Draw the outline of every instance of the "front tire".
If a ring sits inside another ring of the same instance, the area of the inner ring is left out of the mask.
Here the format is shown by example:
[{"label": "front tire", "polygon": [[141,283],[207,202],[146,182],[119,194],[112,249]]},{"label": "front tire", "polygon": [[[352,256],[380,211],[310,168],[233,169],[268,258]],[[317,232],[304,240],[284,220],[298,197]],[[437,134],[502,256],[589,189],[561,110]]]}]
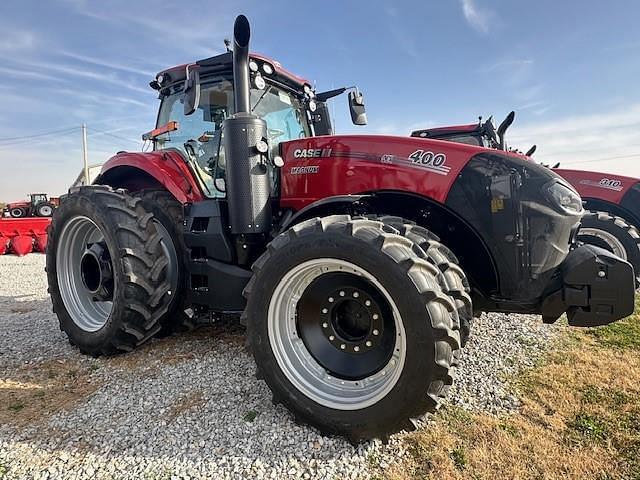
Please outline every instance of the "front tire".
[{"label": "front tire", "polygon": [[172,278],[168,274],[169,261],[161,245],[161,236],[157,230],[152,213],[145,209],[141,198],[129,195],[125,190],[114,190],[105,186],[87,186],[70,190],[54,214],[49,232],[46,262],[50,296],[62,330],[67,334],[72,344],[77,345],[81,352],[95,356],[129,351],[142,344],[159,332],[163,315],[168,311]]},{"label": "front tire", "polygon": [[578,232],[578,240],[590,244],[603,248],[611,252],[632,264],[636,278],[636,288],[640,287],[640,234],[636,228],[628,223],[623,219],[607,212],[595,211],[590,211],[583,217],[580,228]]},{"label": "front tire", "polygon": [[21,218],[26,216],[27,214],[26,210],[22,208],[18,207],[14,208],[11,208],[9,213],[11,217],[16,218]]},{"label": "front tire", "polygon": [[416,419],[436,409],[452,383],[454,355],[460,347],[459,333],[454,327],[455,304],[451,298],[443,293],[437,280],[438,269],[415,253],[415,244],[381,222],[340,215],[309,220],[293,227],[273,240],[265,253],[254,264],[254,275],[245,290],[248,344],[256,361],[258,372],[272,390],[274,401],[282,403],[293,412],[298,420],[316,426],[322,433],[343,435],[355,442],[376,437],[382,439],[399,430],[412,428]]},{"label": "front tire", "polygon": [[454,326],[460,329],[461,347],[466,346],[471,333],[473,318],[473,310],[469,282],[464,272],[460,267],[457,258],[453,252],[440,242],[440,238],[427,229],[401,217],[393,216],[380,216],[378,220],[395,228],[403,236],[411,240],[422,249],[424,253],[419,252],[420,255],[438,268],[439,273],[437,278],[444,293],[454,299],[456,307],[457,319]]}]

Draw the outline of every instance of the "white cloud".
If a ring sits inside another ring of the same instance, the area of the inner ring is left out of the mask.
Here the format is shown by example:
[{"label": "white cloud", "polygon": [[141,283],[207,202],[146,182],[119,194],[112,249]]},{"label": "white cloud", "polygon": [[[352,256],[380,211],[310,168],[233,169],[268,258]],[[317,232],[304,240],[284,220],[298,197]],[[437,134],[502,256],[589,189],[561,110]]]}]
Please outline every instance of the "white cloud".
[{"label": "white cloud", "polygon": [[2,29],[5,30],[0,35],[0,52],[8,53],[12,53],[33,48],[36,44],[36,36],[32,33],[28,31],[23,31],[11,29]]},{"label": "white cloud", "polygon": [[507,135],[508,143],[524,151],[533,144],[537,144],[538,148],[535,159],[546,164],[553,164],[560,162],[563,168],[590,170],[640,177],[640,103],[620,109],[567,117],[549,121],[521,124],[517,121]]},{"label": "white cloud", "polygon": [[63,56],[80,62],[98,66],[107,69],[117,70],[147,77],[153,77],[156,73],[149,70],[137,68],[137,67],[117,62],[108,61],[96,58],[86,56],[69,51],[62,50],[57,53]]},{"label": "white cloud", "polygon": [[472,28],[481,33],[487,34],[489,31],[491,16],[490,12],[479,10],[474,0],[461,0],[463,12],[465,18]]}]

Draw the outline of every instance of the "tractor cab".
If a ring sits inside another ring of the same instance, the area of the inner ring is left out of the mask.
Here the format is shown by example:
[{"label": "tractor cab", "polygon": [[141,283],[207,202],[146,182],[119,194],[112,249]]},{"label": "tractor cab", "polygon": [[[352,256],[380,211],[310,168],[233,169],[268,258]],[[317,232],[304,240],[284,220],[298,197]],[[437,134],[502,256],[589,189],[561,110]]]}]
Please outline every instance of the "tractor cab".
[{"label": "tractor cab", "polygon": [[[150,85],[159,92],[161,101],[155,130],[144,135],[142,139],[153,141],[154,150],[177,149],[186,157],[208,198],[225,197],[226,160],[222,130],[224,121],[235,113],[232,53],[228,52],[188,65],[179,66],[159,73]],[[264,120],[267,126],[265,146],[269,158],[276,158],[280,155],[279,146],[282,142],[315,136],[332,134],[332,129],[326,105],[327,100],[344,92],[350,88],[344,88],[316,94],[310,82],[282,68],[278,62],[257,54],[251,54],[249,58],[250,83],[248,112]],[[356,90],[349,98],[354,123],[365,124],[363,95]]]},{"label": "tractor cab", "polygon": [[32,194],[30,195],[31,199],[31,204],[36,205],[42,202],[48,202],[48,195],[46,194],[39,193],[37,194]]},{"label": "tractor cab", "polygon": [[427,139],[434,139],[466,144],[488,148],[506,150],[505,135],[506,131],[513,122],[515,117],[515,112],[512,111],[497,128],[492,115],[484,123],[481,116],[477,124],[440,127],[416,130],[411,132],[410,136]]}]

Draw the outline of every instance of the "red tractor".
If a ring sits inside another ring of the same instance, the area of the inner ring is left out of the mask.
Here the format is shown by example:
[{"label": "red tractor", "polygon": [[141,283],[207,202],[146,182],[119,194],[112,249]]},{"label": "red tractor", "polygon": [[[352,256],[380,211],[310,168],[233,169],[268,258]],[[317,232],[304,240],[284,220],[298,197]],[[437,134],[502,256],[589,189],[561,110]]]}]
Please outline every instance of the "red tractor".
[{"label": "red tractor", "polygon": [[59,199],[53,197],[49,198],[47,194],[41,193],[30,194],[30,200],[26,201],[14,202],[6,204],[3,214],[14,218],[31,217],[51,217],[55,209],[59,203]]},{"label": "red tractor", "polygon": [[573,242],[584,209],[578,193],[556,173],[510,152],[421,138],[361,135],[332,135],[326,102],[347,90],[352,121],[359,125],[366,123],[363,95],[355,88],[316,93],[308,81],[285,70],[278,62],[249,52],[249,23],[240,15],[234,25],[233,51],[163,71],[150,84],[161,97],[156,129],[142,136],[153,143],[153,152],[120,153],[108,160],[94,184],[72,189],[53,216],[47,253],[47,273],[52,302],[61,327],[82,352],[96,356],[130,351],[160,333],[168,333],[229,315],[240,315],[260,377],[270,386],[275,401],[284,404],[299,420],[313,425],[326,434],[341,434],[356,442],[413,427],[414,420],[435,409],[452,384],[459,351],[468,334],[470,319],[480,311],[539,313],[545,322],[553,322],[566,312],[570,326],[604,325],[631,314],[635,304],[632,265],[604,250]]},{"label": "red tractor", "polygon": [[[640,179],[597,172],[561,169],[558,164],[553,167],[555,172],[570,182],[583,199],[583,203],[588,211],[583,217],[577,240],[606,249],[632,264],[636,275],[636,285],[640,287],[640,232],[636,226],[640,226]],[[512,111],[496,129],[491,117],[486,121],[473,124],[416,130],[410,134],[414,137],[437,139],[506,150],[505,133],[514,120],[516,113]],[[535,145],[524,154],[529,160],[536,149]]]}]

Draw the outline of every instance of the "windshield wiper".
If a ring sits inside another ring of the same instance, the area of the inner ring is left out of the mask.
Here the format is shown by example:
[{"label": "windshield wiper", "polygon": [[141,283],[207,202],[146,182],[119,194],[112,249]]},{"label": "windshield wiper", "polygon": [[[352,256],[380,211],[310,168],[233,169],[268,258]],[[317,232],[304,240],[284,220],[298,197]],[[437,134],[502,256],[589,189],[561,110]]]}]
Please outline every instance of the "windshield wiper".
[{"label": "windshield wiper", "polygon": [[268,86],[252,107],[251,110],[252,113],[258,105],[263,99],[269,91],[273,88],[272,86]]}]

